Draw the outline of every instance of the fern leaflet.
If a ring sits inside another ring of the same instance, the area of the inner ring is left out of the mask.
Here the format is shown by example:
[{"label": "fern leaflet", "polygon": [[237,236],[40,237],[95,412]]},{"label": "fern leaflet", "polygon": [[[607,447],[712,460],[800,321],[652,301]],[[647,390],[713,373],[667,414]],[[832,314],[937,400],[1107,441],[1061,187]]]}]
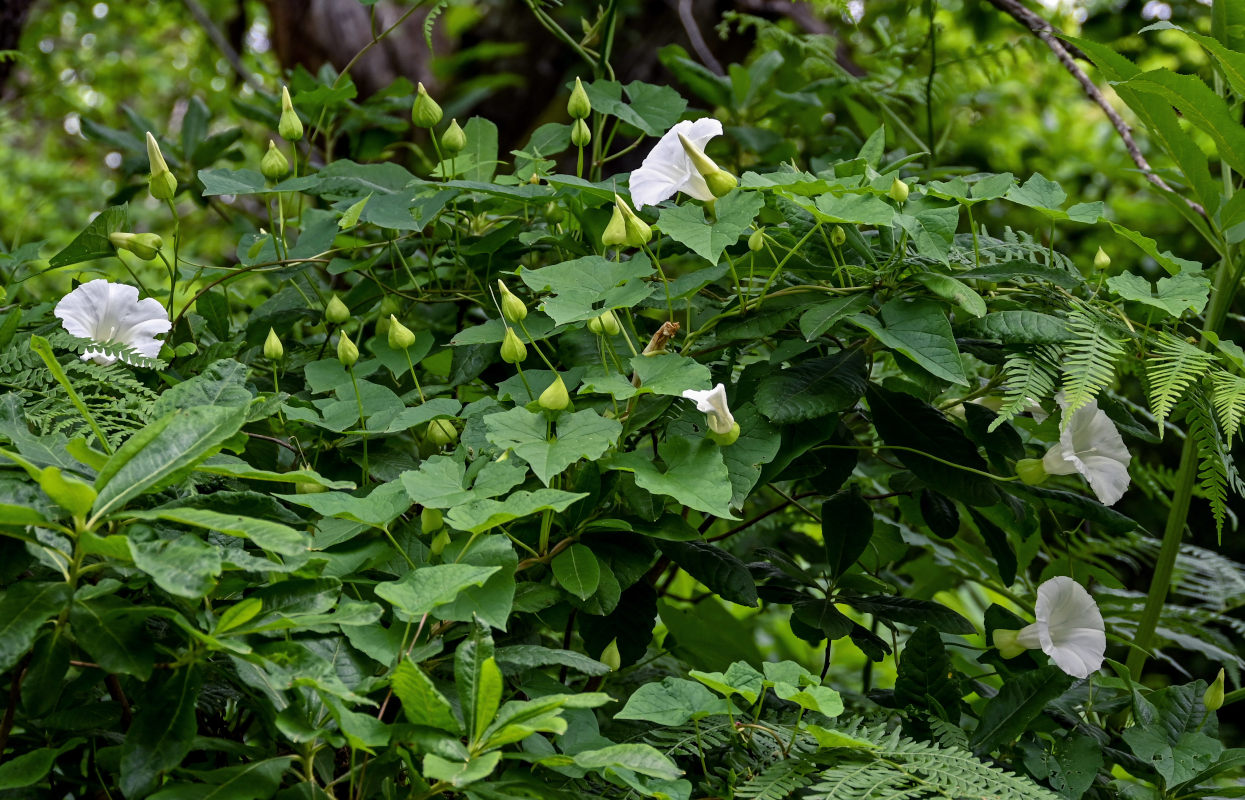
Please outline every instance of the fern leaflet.
[{"label": "fern leaflet", "polygon": [[734,797],[738,800],[782,800],[812,782],[811,774],[820,768],[814,763],[796,758],[788,758],[773,763],[762,772],[737,788]]},{"label": "fern leaflet", "polygon": [[1212,401],[1219,423],[1223,430],[1225,438],[1230,442],[1239,431],[1242,419],[1245,418],[1245,379],[1224,370],[1215,370],[1211,375]]},{"label": "fern leaflet", "polygon": [[1186,406],[1187,435],[1192,438],[1197,451],[1199,464],[1198,477],[1200,487],[1210,503],[1218,535],[1221,539],[1224,522],[1227,514],[1227,492],[1233,470],[1230,453],[1224,443],[1204,392],[1199,391],[1192,394]]},{"label": "fern leaflet", "polygon": [[1054,392],[1058,373],[1059,351],[1057,347],[1048,345],[1035,348],[1030,352],[1017,352],[1009,355],[1003,367],[1004,373],[1005,398],[996,418],[990,425],[990,431],[1019,414],[1038,401],[1051,396]]},{"label": "fern leaflet", "polygon": [[1162,333],[1159,337],[1154,353],[1146,364],[1146,376],[1149,387],[1149,398],[1151,409],[1157,419],[1159,436],[1163,436],[1166,418],[1191,384],[1202,379],[1215,360],[1213,355],[1182,339],[1167,333]]},{"label": "fern leaflet", "polygon": [[1063,388],[1067,404],[1064,411],[1063,421],[1070,420],[1075,412],[1095,399],[1098,394],[1113,381],[1115,363],[1125,352],[1121,341],[1103,320],[1092,319],[1086,312],[1076,312],[1068,316],[1069,325],[1077,339],[1065,348]]}]

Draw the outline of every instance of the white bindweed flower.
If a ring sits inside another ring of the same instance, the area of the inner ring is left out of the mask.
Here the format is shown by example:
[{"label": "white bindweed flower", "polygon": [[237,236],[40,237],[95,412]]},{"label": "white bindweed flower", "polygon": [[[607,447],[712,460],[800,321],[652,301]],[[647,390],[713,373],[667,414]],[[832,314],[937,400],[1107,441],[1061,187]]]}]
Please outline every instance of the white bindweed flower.
[{"label": "white bindweed flower", "polygon": [[1046,581],[1039,586],[1035,612],[1036,622],[1018,631],[998,630],[994,633],[995,643],[1004,657],[1011,658],[1026,649],[1041,649],[1066,673],[1077,678],[1085,678],[1100,668],[1104,659],[1106,644],[1105,628],[1102,616],[1089,592],[1071,578],[1060,576]]},{"label": "white bindweed flower", "polygon": [[[1064,424],[1059,443],[1050,448],[1041,461],[1046,473],[1055,475],[1080,474],[1086,478],[1100,502],[1106,505],[1113,505],[1123,496],[1130,482],[1128,471],[1131,456],[1114,424],[1094,401],[1078,409]],[[1061,395],[1057,398],[1062,406],[1066,406]]]},{"label": "white bindweed flower", "polygon": [[723,384],[719,383],[710,390],[685,390],[681,395],[696,402],[698,410],[706,413],[708,425],[713,434],[723,437],[732,437],[737,436],[738,426],[727,405],[726,391]]},{"label": "white bindweed flower", "polygon": [[[153,337],[170,330],[171,324],[164,307],[155,298],[146,298],[140,301],[136,287],[122,284],[115,284],[103,279],[96,279],[79,286],[61,299],[54,310],[54,315],[61,320],[64,328],[71,335],[103,344],[112,343],[125,345],[145,357],[152,358],[157,356],[163,343]],[[83,360],[93,359],[99,365],[109,365],[118,359],[99,351],[87,349],[82,356]]]},{"label": "white bindweed flower", "polygon": [[723,133],[721,122],[713,118],[703,118],[695,121],[681,121],[671,128],[652,149],[639,168],[631,173],[630,190],[632,201],[637,209],[657,204],[681,191],[698,200],[711,201],[714,196],[679,140],[680,133],[701,151],[712,138]]}]

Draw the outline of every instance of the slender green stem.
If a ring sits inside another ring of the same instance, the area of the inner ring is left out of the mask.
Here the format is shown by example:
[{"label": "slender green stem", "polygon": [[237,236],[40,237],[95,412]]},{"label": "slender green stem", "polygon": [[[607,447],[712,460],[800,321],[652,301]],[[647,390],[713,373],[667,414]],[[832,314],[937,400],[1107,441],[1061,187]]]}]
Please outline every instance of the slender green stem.
[{"label": "slender green stem", "polygon": [[826,445],[822,444],[813,449],[867,450],[894,450],[913,453],[953,468],[986,477],[999,482],[1011,482],[1019,480],[1019,476],[1001,476],[952,462],[926,452],[913,448],[902,446],[877,444],[868,446],[838,445]]},{"label": "slender green stem", "polygon": [[73,404],[82,415],[96,436],[105,452],[111,455],[114,451],[102,429],[79,394],[75,390],[61,365],[55,358],[49,342],[44,337],[37,335],[31,335],[30,346],[41,358],[59,384],[64,388]]},{"label": "slender green stem", "polygon": [[643,250],[648,256],[657,270],[664,285],[667,305],[668,309],[669,319],[673,320],[674,316],[671,296],[667,277],[658,258],[657,258],[646,244],[641,245]]},{"label": "slender green stem", "polygon": [[403,351],[407,361],[409,370],[414,382],[421,401],[422,402],[427,402],[414,368],[412,359],[409,354],[409,348]]},{"label": "slender green stem", "polygon": [[364,412],[364,408],[356,377],[353,371],[353,367],[346,368],[351,378],[358,409],[363,449],[363,457],[361,486],[366,486],[370,476],[368,449],[368,437]]}]

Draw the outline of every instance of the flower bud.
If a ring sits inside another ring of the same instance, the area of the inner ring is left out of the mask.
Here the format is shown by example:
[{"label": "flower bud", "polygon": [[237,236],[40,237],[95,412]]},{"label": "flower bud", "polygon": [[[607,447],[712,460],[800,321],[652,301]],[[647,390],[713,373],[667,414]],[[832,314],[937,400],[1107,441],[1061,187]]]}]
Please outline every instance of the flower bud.
[{"label": "flower bud", "polygon": [[519,338],[512,328],[507,327],[505,336],[500,349],[500,353],[502,360],[508,363],[517,364],[523,362],[527,356],[526,346]]},{"label": "flower bud", "polygon": [[432,128],[439,123],[443,114],[441,107],[429,96],[422,82],[417,85],[417,95],[412,108],[412,120],[415,125],[424,128]]},{"label": "flower bud", "polygon": [[888,191],[888,196],[892,199],[899,203],[903,203],[909,197],[909,188],[907,184],[902,181],[897,177],[895,177]]},{"label": "flower bud", "polygon": [[596,335],[602,335],[603,331],[603,325],[599,316],[590,318],[587,322],[587,327],[590,332]]},{"label": "flower bud", "polygon": [[567,407],[569,403],[569,395],[561,376],[557,375],[551,385],[540,394],[538,402],[541,407],[550,411],[559,411]]},{"label": "flower bud", "polygon": [[1016,473],[1020,478],[1022,482],[1028,485],[1036,485],[1044,482],[1048,474],[1041,459],[1026,458],[1016,461]]},{"label": "flower bud", "polygon": [[1213,712],[1222,707],[1225,699],[1225,672],[1221,667],[1214,682],[1212,682],[1205,692],[1203,700],[1205,708],[1209,712]]},{"label": "flower bud", "polygon": [[329,322],[339,325],[344,323],[350,319],[350,312],[346,305],[334,294],[326,306],[324,314],[325,319]]},{"label": "flower bud", "polygon": [[342,331],[339,336],[337,348],[337,353],[339,361],[348,368],[352,367],[358,360],[359,352],[357,347],[350,339],[346,333]]},{"label": "flower bud", "polygon": [[429,546],[430,553],[434,556],[439,556],[450,542],[450,537],[447,529],[442,528],[438,533]]},{"label": "flower bud", "polygon": [[405,350],[411,347],[415,343],[416,339],[415,335],[412,331],[397,320],[395,315],[389,315],[389,325],[387,333],[387,341],[390,348],[394,350]]},{"label": "flower bud", "polygon": [[607,246],[621,246],[627,242],[627,231],[626,220],[622,212],[620,205],[616,203],[613,214],[602,235],[602,245]]},{"label": "flower bud", "polygon": [[1096,269],[1103,270],[1107,268],[1111,263],[1111,259],[1107,253],[1099,246],[1093,260],[1093,264]]},{"label": "flower bud", "polygon": [[163,245],[162,237],[153,233],[145,233],[139,234],[120,232],[115,232],[108,235],[109,240],[117,250],[128,250],[142,260],[151,260],[155,258]]},{"label": "flower bud", "polygon": [[428,425],[426,436],[427,440],[431,442],[438,447],[443,447],[457,441],[458,437],[458,431],[451,421],[446,419],[434,419]]},{"label": "flower bud", "polygon": [[420,517],[421,523],[421,528],[424,533],[431,533],[440,530],[443,526],[443,515],[440,509],[432,508],[425,506],[421,511]]},{"label": "flower bud", "polygon": [[706,432],[706,437],[721,446],[729,446],[739,439],[741,431],[739,423],[735,422],[727,433],[718,433],[711,429]]},{"label": "flower bud", "polygon": [[272,361],[280,361],[283,357],[284,353],[282,344],[274,329],[270,327],[267,337],[263,346],[263,355],[268,359]]},{"label": "flower bud", "polygon": [[274,141],[270,140],[268,149],[261,160],[260,171],[265,178],[275,183],[289,173],[290,169],[288,160],[276,145]]},{"label": "flower bud", "polygon": [[609,667],[611,671],[617,671],[621,666],[621,659],[616,637],[606,647],[603,651],[598,660],[602,663]]},{"label": "flower bud", "polygon": [[576,120],[582,120],[588,116],[592,110],[590,101],[578,76],[575,80],[575,86],[571,94],[567,104],[567,112],[570,117]]},{"label": "flower bud", "polygon": [[1018,638],[1019,631],[1015,630],[1002,630],[996,629],[993,633],[993,641],[994,645],[999,651],[1001,656],[1006,659],[1014,658],[1022,653],[1029,648],[1019,643]]},{"label": "flower bud", "polygon": [[497,283],[501,296],[501,313],[506,322],[514,324],[522,320],[527,316],[528,310],[525,303],[510,291],[503,281],[498,279]]},{"label": "flower bud", "polygon": [[576,119],[572,126],[570,138],[573,145],[580,148],[587,146],[591,141],[591,130],[583,119]]},{"label": "flower bud", "polygon": [[[296,494],[312,494],[325,493],[329,491],[328,487],[315,483],[300,482],[296,484]],[[303,469],[309,469],[308,465],[304,465]]]},{"label": "flower bud", "polygon": [[177,189],[177,179],[170,171],[161,152],[157,141],[151,133],[147,131],[146,138],[150,172],[149,190],[152,197],[159,200],[171,200],[175,194]]},{"label": "flower bud", "polygon": [[441,140],[441,145],[444,152],[452,156],[462,151],[467,146],[467,141],[465,133],[461,127],[457,123],[456,119],[452,119],[451,124],[442,135]]},{"label": "flower bud", "polygon": [[723,197],[738,186],[738,179],[730,173],[723,170],[698,147],[680,132],[678,136],[685,152],[704,180],[711,193],[717,198]]},{"label": "flower bud", "polygon": [[758,229],[749,236],[748,245],[751,252],[758,252],[764,248],[764,233],[763,229]]},{"label": "flower bud", "polygon": [[842,246],[846,240],[846,234],[842,227],[836,224],[831,231],[830,239],[832,244],[837,247]]},{"label": "flower bud", "polygon": [[600,322],[602,330],[606,335],[611,336],[618,335],[621,331],[621,326],[616,316],[612,310],[607,310],[596,318]]},{"label": "flower bud", "polygon": [[288,88],[283,85],[281,103],[282,109],[278,124],[278,134],[287,141],[294,142],[302,139],[304,131],[302,122],[293,107]]},{"label": "flower bud", "polygon": [[651,240],[652,236],[652,228],[639,217],[621,197],[615,194],[616,209],[620,210],[624,220],[626,238],[623,243],[632,247],[639,247]]}]

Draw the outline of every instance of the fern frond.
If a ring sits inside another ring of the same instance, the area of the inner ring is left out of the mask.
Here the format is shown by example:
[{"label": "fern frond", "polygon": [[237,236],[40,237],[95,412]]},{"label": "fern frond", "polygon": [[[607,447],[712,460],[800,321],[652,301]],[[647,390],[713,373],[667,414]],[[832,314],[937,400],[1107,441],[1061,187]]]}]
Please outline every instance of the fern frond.
[{"label": "fern frond", "polygon": [[743,784],[737,787],[734,797],[738,800],[782,800],[812,782],[811,774],[820,768],[817,764],[797,758],[788,758],[773,763],[762,772]]},{"label": "fern frond", "polygon": [[1212,401],[1219,423],[1227,440],[1231,441],[1239,431],[1242,420],[1245,416],[1245,379],[1225,370],[1216,370],[1211,373]]},{"label": "fern frond", "polygon": [[1025,410],[1032,404],[1052,396],[1056,385],[1060,352],[1056,346],[1046,345],[1027,351],[1017,352],[1009,355],[1003,367],[1004,375],[1004,402],[998,412],[998,417],[990,424],[991,431]]},{"label": "fern frond", "polygon": [[1160,334],[1153,353],[1146,363],[1146,378],[1149,385],[1148,395],[1151,408],[1158,422],[1159,438],[1163,437],[1165,420],[1190,385],[1200,380],[1207,372],[1215,360],[1213,355],[1184,340],[1165,332]]},{"label": "fern frond", "polygon": [[1077,410],[1094,400],[1098,394],[1114,380],[1115,363],[1125,352],[1122,341],[1114,330],[1103,320],[1094,318],[1086,310],[1078,310],[1068,316],[1068,323],[1076,339],[1065,348],[1063,367],[1063,388],[1066,404],[1063,417],[1064,425]]},{"label": "fern frond", "polygon": [[1232,470],[1231,455],[1221,435],[1204,392],[1194,392],[1185,406],[1186,410],[1187,434],[1194,441],[1199,461],[1198,474],[1199,485],[1209,502],[1216,525],[1217,534],[1221,538],[1227,511],[1227,493]]}]

